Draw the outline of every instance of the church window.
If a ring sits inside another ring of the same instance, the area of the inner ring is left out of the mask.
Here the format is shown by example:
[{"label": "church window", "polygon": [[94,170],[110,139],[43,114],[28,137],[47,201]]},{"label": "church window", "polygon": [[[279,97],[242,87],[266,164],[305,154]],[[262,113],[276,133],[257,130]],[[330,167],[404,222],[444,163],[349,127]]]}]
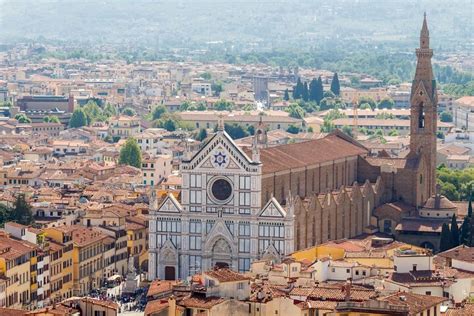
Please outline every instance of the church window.
[{"label": "church window", "polygon": [[250,190],[250,176],[240,176],[239,187],[242,190]]},{"label": "church window", "polygon": [[252,214],[251,213],[251,210],[248,208],[240,208],[239,210],[239,214],[248,215]]},{"label": "church window", "polygon": [[193,234],[201,234],[202,229],[201,222],[200,220],[191,220],[190,223],[190,233]]},{"label": "church window", "polygon": [[423,177],[421,173],[420,175],[420,178],[419,179],[421,185],[423,182]]},{"label": "church window", "polygon": [[225,221],[225,225],[226,225],[231,234],[234,234],[234,222],[232,221]]},{"label": "church window", "polygon": [[195,190],[190,190],[190,203],[193,204],[200,204],[201,202],[201,191]]},{"label": "church window", "polygon": [[423,102],[421,102],[419,108],[418,126],[420,128],[424,128],[425,126],[425,115],[424,106]]},{"label": "church window", "polygon": [[242,272],[246,272],[250,270],[250,259],[248,258],[239,258],[238,266],[239,272],[244,273]]},{"label": "church window", "polygon": [[189,269],[190,275],[193,275],[198,273],[201,272],[201,262],[202,260],[201,256],[190,255],[189,258]]},{"label": "church window", "polygon": [[189,236],[189,249],[192,250],[201,250],[201,236]]},{"label": "church window", "polygon": [[214,220],[208,220],[206,223],[206,234],[208,234],[211,230],[215,222]]},{"label": "church window", "polygon": [[384,227],[383,229],[384,233],[391,233],[391,220],[386,220],[388,219],[384,220]]},{"label": "church window", "polygon": [[239,252],[242,253],[249,253],[250,251],[250,239],[248,238],[239,238]]},{"label": "church window", "polygon": [[201,188],[201,175],[190,174],[190,187],[195,188]]},{"label": "church window", "polygon": [[250,192],[243,192],[239,193],[239,202],[240,206],[250,206]]},{"label": "church window", "polygon": [[250,223],[248,222],[240,222],[239,225],[239,236],[250,236]]}]

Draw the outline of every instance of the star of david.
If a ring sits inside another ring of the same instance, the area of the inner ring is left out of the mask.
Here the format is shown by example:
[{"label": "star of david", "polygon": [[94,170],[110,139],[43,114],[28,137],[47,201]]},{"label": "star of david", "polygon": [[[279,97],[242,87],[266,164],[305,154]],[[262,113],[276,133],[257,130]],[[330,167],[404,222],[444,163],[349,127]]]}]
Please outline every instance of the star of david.
[{"label": "star of david", "polygon": [[221,152],[218,152],[218,153],[214,155],[214,161],[219,167],[223,167],[221,166],[225,165],[227,157]]}]

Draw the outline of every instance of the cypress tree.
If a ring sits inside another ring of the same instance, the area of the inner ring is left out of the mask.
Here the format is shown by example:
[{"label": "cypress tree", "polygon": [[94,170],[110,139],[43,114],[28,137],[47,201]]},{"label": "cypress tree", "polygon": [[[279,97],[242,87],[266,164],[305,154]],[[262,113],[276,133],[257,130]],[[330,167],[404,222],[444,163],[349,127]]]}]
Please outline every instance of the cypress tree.
[{"label": "cypress tree", "polygon": [[309,100],[318,102],[317,101],[317,97],[318,93],[317,94],[318,88],[317,89],[318,80],[315,78],[313,78],[309,85]]},{"label": "cypress tree", "polygon": [[331,86],[330,90],[337,96],[341,95],[340,94],[340,85],[337,73],[334,73],[333,80],[332,78]]},{"label": "cypress tree", "polygon": [[16,198],[14,205],[13,211],[11,216],[13,221],[14,221],[23,225],[29,225],[33,223],[33,217],[31,209],[31,207],[26,200],[25,194],[19,194]]},{"label": "cypress tree", "polygon": [[469,199],[468,208],[468,212],[467,216],[471,218],[472,218],[472,212],[473,214],[472,205],[472,200],[471,193],[469,193]]},{"label": "cypress tree", "polygon": [[284,99],[285,101],[289,101],[289,92],[287,88],[284,93]]},{"label": "cypress tree", "polygon": [[300,78],[298,78],[296,86],[294,88],[293,93],[293,97],[296,101],[296,99],[301,99],[303,91],[303,85]]},{"label": "cypress tree", "polygon": [[465,245],[470,246],[470,237],[472,233],[471,230],[471,224],[470,222],[471,218],[466,216],[463,221],[461,228],[460,239],[460,243]]},{"label": "cypress tree", "polygon": [[308,101],[309,100],[309,96],[308,85],[306,81],[303,86],[302,94],[302,98],[304,101]]},{"label": "cypress tree", "polygon": [[452,236],[449,227],[447,223],[444,223],[442,226],[441,236],[440,241],[440,247],[439,245],[440,252],[442,252],[452,248]]},{"label": "cypress tree", "polygon": [[316,100],[315,100],[318,104],[319,105],[321,101],[324,97],[324,90],[322,81],[321,76],[319,76],[317,81],[316,88]]},{"label": "cypress tree", "polygon": [[459,229],[457,223],[456,216],[457,215],[453,214],[451,222],[451,230],[452,242],[452,246],[455,247],[459,245],[460,243],[460,234]]}]

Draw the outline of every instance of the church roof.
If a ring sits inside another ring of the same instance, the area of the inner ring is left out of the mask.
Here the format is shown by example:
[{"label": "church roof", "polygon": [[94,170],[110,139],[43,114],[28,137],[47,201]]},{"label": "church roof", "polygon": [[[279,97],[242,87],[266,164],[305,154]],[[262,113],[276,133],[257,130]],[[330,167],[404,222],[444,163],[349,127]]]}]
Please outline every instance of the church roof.
[{"label": "church roof", "polygon": [[456,206],[448,199],[444,196],[439,196],[439,206],[438,204],[436,196],[433,196],[428,199],[423,207],[423,208],[428,209],[440,210],[451,209],[456,209]]},{"label": "church roof", "polygon": [[298,168],[352,156],[356,156],[367,153],[367,150],[357,143],[348,141],[337,134],[331,134],[323,138],[297,143],[261,149],[260,154],[260,159],[263,165],[263,174],[287,170],[293,168]]},{"label": "church roof", "polygon": [[397,168],[398,169],[416,169],[418,166],[418,159],[414,158],[395,158],[375,157],[367,157],[366,160],[370,165],[374,166],[391,165]]}]

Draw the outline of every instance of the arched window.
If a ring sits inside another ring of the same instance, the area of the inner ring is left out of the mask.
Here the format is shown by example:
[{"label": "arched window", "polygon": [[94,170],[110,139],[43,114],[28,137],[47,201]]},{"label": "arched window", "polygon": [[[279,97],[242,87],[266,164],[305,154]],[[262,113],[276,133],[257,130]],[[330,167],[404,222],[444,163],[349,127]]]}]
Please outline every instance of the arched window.
[{"label": "arched window", "polygon": [[421,102],[419,108],[418,126],[420,128],[424,128],[425,126],[425,115],[424,106],[423,102]]}]

